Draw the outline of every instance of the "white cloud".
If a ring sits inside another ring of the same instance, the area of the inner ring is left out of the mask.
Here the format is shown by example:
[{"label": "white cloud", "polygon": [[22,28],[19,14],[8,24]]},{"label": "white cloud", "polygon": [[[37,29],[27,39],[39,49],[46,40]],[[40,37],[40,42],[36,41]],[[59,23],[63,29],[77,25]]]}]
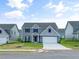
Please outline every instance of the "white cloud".
[{"label": "white cloud", "polygon": [[21,11],[17,10],[13,11],[12,11],[4,13],[5,17],[12,18],[23,17],[23,13]]},{"label": "white cloud", "polygon": [[77,10],[79,14],[79,8],[74,8],[74,12],[75,10],[77,13]]},{"label": "white cloud", "polygon": [[75,4],[74,7],[79,7],[79,4]]},{"label": "white cloud", "polygon": [[56,16],[56,18],[64,16],[63,15],[63,13],[59,13],[57,14],[56,14],[55,18]]},{"label": "white cloud", "polygon": [[29,22],[38,22],[36,23],[45,22],[49,22],[53,21],[49,18],[42,18],[34,17],[29,20],[26,21]]},{"label": "white cloud", "polygon": [[33,17],[36,15],[32,14],[30,15]]},{"label": "white cloud", "polygon": [[53,2],[50,2],[43,7],[45,8],[54,8],[56,6],[51,3]]},{"label": "white cloud", "polygon": [[65,19],[59,19],[54,22],[57,24],[58,28],[65,28],[67,23],[67,20]]},{"label": "white cloud", "polygon": [[[56,20],[53,20],[57,23],[58,27],[63,28],[66,26],[68,20],[69,21],[79,21],[79,14],[75,13],[74,14],[67,17],[53,18]],[[59,17],[61,14],[58,14]]]},{"label": "white cloud", "polygon": [[7,5],[11,7],[11,8],[15,8],[20,10],[24,10],[24,9],[29,7],[31,5],[28,5],[24,3],[23,4],[23,0],[8,0],[8,1]]},{"label": "white cloud", "polygon": [[60,1],[58,5],[55,6],[56,12],[60,12],[64,10],[65,7],[62,1]]},{"label": "white cloud", "polygon": [[74,14],[76,15],[73,15],[69,17],[71,19],[69,20],[75,21],[79,21],[79,15],[78,14]]},{"label": "white cloud", "polygon": [[75,4],[73,7],[73,10],[79,13],[79,4]]},{"label": "white cloud", "polygon": [[34,0],[28,0],[29,3],[32,4]]},{"label": "white cloud", "polygon": [[28,20],[27,16],[26,18],[24,17],[22,12],[17,10],[9,12],[8,12],[1,14],[0,15],[0,23],[2,24],[6,24],[4,23],[9,24],[17,24],[20,29],[21,29],[21,27],[24,23],[24,22]]},{"label": "white cloud", "polygon": [[69,8],[68,6],[67,8],[61,0],[57,5],[52,4],[52,2],[50,2],[44,6],[44,8],[55,9],[56,14],[57,13],[62,12],[66,12]]}]

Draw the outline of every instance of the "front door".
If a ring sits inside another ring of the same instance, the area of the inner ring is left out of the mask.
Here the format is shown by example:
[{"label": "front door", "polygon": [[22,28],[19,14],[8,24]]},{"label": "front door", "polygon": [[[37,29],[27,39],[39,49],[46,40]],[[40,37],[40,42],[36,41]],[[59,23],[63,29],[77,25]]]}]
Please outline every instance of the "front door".
[{"label": "front door", "polygon": [[35,42],[39,41],[38,40],[38,36],[33,36],[34,43]]}]

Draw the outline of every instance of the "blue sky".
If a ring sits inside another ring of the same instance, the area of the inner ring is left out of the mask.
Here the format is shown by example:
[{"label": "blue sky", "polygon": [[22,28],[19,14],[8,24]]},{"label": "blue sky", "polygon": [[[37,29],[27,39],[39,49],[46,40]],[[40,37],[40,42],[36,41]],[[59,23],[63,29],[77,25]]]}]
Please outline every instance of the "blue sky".
[{"label": "blue sky", "polygon": [[16,23],[19,27],[20,29],[21,27],[22,26],[24,22],[56,22],[56,24],[57,24],[59,28],[64,28],[68,20],[69,21],[79,21],[79,0],[0,0],[0,23],[4,24],[5,23]]}]

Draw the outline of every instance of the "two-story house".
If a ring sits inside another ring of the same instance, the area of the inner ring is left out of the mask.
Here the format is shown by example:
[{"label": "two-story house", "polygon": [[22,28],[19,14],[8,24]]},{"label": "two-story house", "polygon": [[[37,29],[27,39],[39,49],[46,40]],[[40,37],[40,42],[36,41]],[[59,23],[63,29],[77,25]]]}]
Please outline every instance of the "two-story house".
[{"label": "two-story house", "polygon": [[9,41],[11,40],[15,40],[19,37],[19,33],[18,28],[16,24],[0,24],[0,44],[4,44]]},{"label": "two-story house", "polygon": [[60,34],[59,36],[58,29],[58,28],[56,24],[54,23],[24,23],[22,27],[22,40],[26,42],[28,41],[33,42],[48,42],[46,41],[56,43],[59,41]]},{"label": "two-story house", "polygon": [[79,21],[68,21],[65,29],[65,38],[68,39],[79,39]]}]

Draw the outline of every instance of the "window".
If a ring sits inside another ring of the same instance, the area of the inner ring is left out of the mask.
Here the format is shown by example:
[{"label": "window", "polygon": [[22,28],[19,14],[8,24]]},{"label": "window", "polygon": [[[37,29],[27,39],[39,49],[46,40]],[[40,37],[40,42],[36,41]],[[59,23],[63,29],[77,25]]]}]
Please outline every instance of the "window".
[{"label": "window", "polygon": [[30,31],[30,29],[24,29],[26,30],[24,31],[29,33]]},{"label": "window", "polygon": [[38,34],[38,29],[33,29],[33,32],[37,32]]},{"label": "window", "polygon": [[2,33],[1,29],[0,32],[1,33]]},{"label": "window", "polygon": [[30,36],[25,36],[25,42],[30,42]]},{"label": "window", "polygon": [[16,35],[16,32],[14,32],[14,35]]},{"label": "window", "polygon": [[28,36],[28,42],[30,42],[30,36]]},{"label": "window", "polygon": [[51,29],[48,29],[48,32],[51,32]]}]

